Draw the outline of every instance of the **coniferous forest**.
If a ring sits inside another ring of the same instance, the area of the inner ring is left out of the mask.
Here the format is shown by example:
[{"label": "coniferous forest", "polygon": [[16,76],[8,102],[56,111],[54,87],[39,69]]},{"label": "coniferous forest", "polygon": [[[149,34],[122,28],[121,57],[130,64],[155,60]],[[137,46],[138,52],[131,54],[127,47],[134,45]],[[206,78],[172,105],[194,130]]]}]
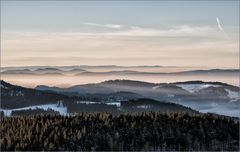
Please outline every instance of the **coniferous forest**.
[{"label": "coniferous forest", "polygon": [[72,116],[48,115],[40,115],[16,117],[1,117],[1,150],[57,150],[68,150],[89,151],[93,150],[98,151],[144,151],[148,150],[157,151],[164,150],[168,151],[175,150],[212,150],[220,150],[237,151],[239,148],[239,121],[235,118],[209,114],[200,114],[190,115],[186,113],[169,113],[147,112],[149,113],[140,112],[133,114],[126,114],[114,115],[110,113],[82,113]]}]

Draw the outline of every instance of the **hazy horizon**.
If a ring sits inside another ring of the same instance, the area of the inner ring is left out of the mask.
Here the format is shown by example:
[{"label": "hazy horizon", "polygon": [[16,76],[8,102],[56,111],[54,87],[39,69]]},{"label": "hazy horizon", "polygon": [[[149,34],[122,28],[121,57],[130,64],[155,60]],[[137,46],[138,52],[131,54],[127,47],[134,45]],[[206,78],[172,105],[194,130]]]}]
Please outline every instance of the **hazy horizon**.
[{"label": "hazy horizon", "polygon": [[[200,69],[204,69],[202,70],[207,69],[235,69],[235,68],[223,67],[221,68],[216,68],[204,66],[175,66],[171,65],[173,66],[163,65],[146,65],[142,64],[136,65],[122,65],[118,64],[120,65],[112,64],[93,64],[85,65],[81,64],[79,65],[75,64],[77,65],[32,65],[20,66],[22,65],[18,66],[17,65],[15,66],[1,66],[2,69],[15,68],[28,68],[41,67],[45,68],[44,67],[48,68],[46,67],[83,67],[87,66],[92,67],[106,67],[110,66],[119,67],[154,67],[171,68],[190,68],[195,69],[193,68]],[[236,70],[237,69],[238,69],[237,67]]]},{"label": "hazy horizon", "polygon": [[198,2],[188,1],[176,2],[156,1],[152,2],[142,1],[138,2],[130,1],[117,2],[107,1],[98,2],[74,1],[24,1],[19,2],[15,1],[1,1],[1,67],[23,66],[54,65],[60,66],[73,65],[115,65],[126,66],[149,65],[178,66],[208,67],[211,68],[239,68],[239,25],[239,17],[236,12],[239,12],[238,1],[220,1],[217,3],[209,1]]},{"label": "hazy horizon", "polygon": [[[71,75],[69,72],[62,72],[54,71],[55,74],[43,73],[13,74],[1,73],[1,78],[10,82],[25,86],[47,85],[64,86],[70,86],[78,84],[96,83],[107,80],[120,79],[126,79],[158,83],[163,82],[189,81],[193,80],[214,81],[224,82],[234,85],[238,85],[238,78],[236,72],[225,74],[182,76],[176,75],[156,75],[153,73],[166,73],[197,70],[220,69],[239,69],[239,17],[236,12],[239,12],[238,1],[220,1],[217,3],[210,1],[197,2],[189,1],[174,2],[160,1],[141,1],[137,2],[133,1],[104,1],[100,2],[92,1],[25,1],[21,2],[13,1],[1,1],[1,72],[5,70],[30,68],[32,71],[38,67],[57,67],[69,70],[73,66],[79,67],[84,66],[91,66],[85,72],[94,72],[90,75],[79,72]],[[111,73],[101,74],[102,73],[112,71],[129,71],[133,71],[144,72],[148,74]],[[108,68],[102,66],[109,66]]]},{"label": "hazy horizon", "polygon": [[[141,81],[149,82],[154,83],[165,83],[185,81],[193,81],[197,80],[204,81],[217,81],[226,83],[238,86],[238,75],[236,71],[220,71],[217,73],[209,73],[208,68],[186,67],[172,67],[150,66],[124,66],[126,67],[109,65],[107,66],[83,66],[65,66],[61,67],[49,66],[40,66],[20,67],[16,67],[2,68],[1,75],[1,79],[11,83],[27,87],[35,87],[38,85],[56,86],[61,87],[66,87],[83,84],[96,83],[109,80],[122,79]],[[177,72],[195,71],[196,70],[208,70],[202,73],[188,73],[178,74]]]}]

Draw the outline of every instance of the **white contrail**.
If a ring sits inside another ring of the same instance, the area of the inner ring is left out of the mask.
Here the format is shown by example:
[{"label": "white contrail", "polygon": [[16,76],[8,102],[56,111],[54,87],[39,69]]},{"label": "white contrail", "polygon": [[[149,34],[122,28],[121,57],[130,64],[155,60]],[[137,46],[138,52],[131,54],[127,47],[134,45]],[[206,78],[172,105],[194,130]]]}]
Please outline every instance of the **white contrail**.
[{"label": "white contrail", "polygon": [[219,30],[223,32],[226,37],[228,38],[228,36],[222,27],[220,21],[218,17],[216,17],[216,19],[218,26]]},{"label": "white contrail", "polygon": [[225,33],[225,32],[222,27],[220,23],[218,16],[216,19],[218,26],[218,27],[221,31]]}]

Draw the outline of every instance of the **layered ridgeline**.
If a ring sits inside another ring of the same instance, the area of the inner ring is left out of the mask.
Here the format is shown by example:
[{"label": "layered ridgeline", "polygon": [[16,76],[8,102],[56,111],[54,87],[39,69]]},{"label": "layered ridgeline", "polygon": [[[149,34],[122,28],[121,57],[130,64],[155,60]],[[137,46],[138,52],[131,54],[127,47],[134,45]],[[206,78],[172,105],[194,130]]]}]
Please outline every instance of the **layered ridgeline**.
[{"label": "layered ridgeline", "polygon": [[[167,76],[176,75],[180,76],[183,75],[214,75],[212,76],[221,75],[238,75],[239,71],[238,69],[213,69],[197,70],[193,70],[197,68],[183,67],[176,67],[150,66],[130,66],[126,67],[122,66],[74,66],[56,67],[52,66],[48,67],[43,66],[43,67],[34,66],[32,67],[8,67],[2,68],[1,73],[1,74],[6,75],[16,74],[35,75],[42,75],[40,74],[49,75],[47,74],[52,75],[50,74],[57,75],[67,75],[69,74],[77,76],[80,75],[90,75],[88,76],[95,75],[148,75],[169,75]],[[169,70],[169,72],[163,72],[167,70]]]},{"label": "layered ridgeline", "polygon": [[78,85],[67,88],[63,88],[43,86],[37,86],[36,89],[39,90],[51,91],[67,95],[80,96],[91,97],[95,97],[103,102],[118,102],[125,101],[131,99],[148,98],[156,100],[163,101],[171,103],[175,103],[190,107],[201,112],[209,112],[231,116],[239,116],[239,106],[240,102],[239,95],[239,87],[233,86],[225,83],[215,82],[191,81],[186,82],[166,83],[161,83],[157,84],[138,81],[124,80],[113,80],[107,81],[101,83],[81,85]]},{"label": "layered ridgeline", "polygon": [[22,87],[10,84],[4,81],[1,81],[1,108],[0,110],[4,116],[27,115],[43,113],[44,114],[53,114],[70,115],[75,113],[84,112],[112,112],[113,114],[128,113],[155,111],[164,113],[167,112],[176,112],[199,113],[191,109],[178,104],[165,102],[146,98],[144,98],[140,95],[134,93],[128,92],[114,92],[107,94],[96,94],[92,95],[87,93],[80,95],[73,92],[69,92],[65,93],[61,92],[57,92],[50,90],[42,90],[27,88]]},{"label": "layered ridgeline", "polygon": [[[237,151],[239,148],[239,118],[223,116],[214,114],[204,114],[182,105],[183,101],[202,105],[214,102],[223,106],[237,109],[239,101],[235,94],[238,88],[227,84],[220,83],[198,82],[191,82],[164,84],[155,84],[143,82],[124,80],[116,80],[103,82],[98,84],[80,85],[69,88],[53,88],[45,86],[39,86],[34,89],[13,85],[1,80],[1,136],[0,142],[2,151],[11,150],[38,150],[73,151],[90,151],[94,150],[105,151],[160,151],[193,150],[197,151],[202,150],[214,151],[219,150]],[[11,117],[24,115],[28,117]]]},{"label": "layered ridgeline", "polygon": [[239,69],[210,69],[202,67],[186,67],[164,66],[28,66],[26,67],[5,67],[1,68],[1,79],[11,82],[15,82],[21,85],[33,87],[41,84],[55,86],[62,86],[67,87],[77,84],[84,84],[100,82],[107,80],[123,79],[144,81],[156,83],[157,82],[165,83],[166,82],[185,81],[199,80],[206,81],[215,81],[222,82],[238,86]]},{"label": "layered ridgeline", "polygon": [[[113,112],[120,113],[130,109],[133,111],[149,111],[153,110],[172,111],[171,108],[161,108],[161,106],[157,106],[150,101],[153,101],[160,105],[166,104],[170,107],[175,106],[179,108],[173,108],[185,111],[189,111],[188,107],[204,113],[208,112],[231,116],[238,116],[239,112],[238,108],[240,102],[238,93],[239,89],[238,87],[223,83],[217,82],[210,82],[194,81],[171,83],[163,83],[157,84],[138,81],[124,80],[113,80],[100,83],[73,86],[68,88],[63,88],[43,86],[38,86],[34,89],[26,88],[9,84],[1,80],[1,107],[5,114],[9,116],[12,112],[21,111],[27,114],[26,110],[33,109],[53,110],[62,114],[74,113],[84,111]],[[134,108],[127,108],[122,104],[129,100],[133,100],[136,105]]]},{"label": "layered ridgeline", "polygon": [[197,151],[239,151],[239,121],[227,117],[208,114],[202,115],[192,115],[176,113],[171,113],[165,114],[154,112],[149,113],[137,113],[133,115],[113,115],[110,113],[83,113],[73,116],[45,115],[41,115],[29,117],[2,117],[0,121],[1,127],[1,138],[0,142],[2,151],[11,150],[9,151],[17,150],[40,151],[44,150],[49,151],[131,151]]}]

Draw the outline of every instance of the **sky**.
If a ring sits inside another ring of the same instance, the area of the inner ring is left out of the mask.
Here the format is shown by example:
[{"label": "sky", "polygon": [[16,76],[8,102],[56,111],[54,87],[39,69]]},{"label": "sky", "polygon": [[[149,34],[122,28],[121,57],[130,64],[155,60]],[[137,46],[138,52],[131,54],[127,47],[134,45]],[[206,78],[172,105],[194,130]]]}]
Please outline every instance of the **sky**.
[{"label": "sky", "polygon": [[1,67],[14,66],[57,65],[122,65],[126,66],[143,65],[182,66],[192,66],[218,68],[238,68],[239,64],[239,1],[146,1],[72,1],[1,1]]}]

